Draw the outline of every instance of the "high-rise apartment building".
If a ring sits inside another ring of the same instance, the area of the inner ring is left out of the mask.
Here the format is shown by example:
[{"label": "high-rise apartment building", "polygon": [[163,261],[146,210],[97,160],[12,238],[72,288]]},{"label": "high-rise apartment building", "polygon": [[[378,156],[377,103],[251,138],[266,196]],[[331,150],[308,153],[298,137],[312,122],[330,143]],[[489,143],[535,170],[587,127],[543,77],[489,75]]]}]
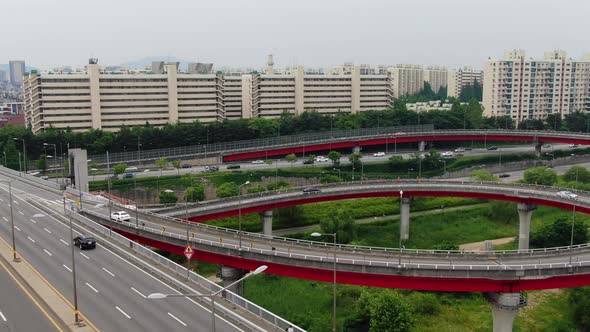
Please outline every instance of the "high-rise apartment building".
[{"label": "high-rise apartment building", "polygon": [[409,65],[397,65],[388,69],[391,73],[391,77],[393,92],[393,97],[397,98],[416,94],[423,90],[424,86],[424,71],[421,65]]},{"label": "high-rise apartment building", "polygon": [[0,82],[4,82],[8,80],[7,79],[6,72],[2,70],[0,70]]},{"label": "high-rise apartment building", "polygon": [[23,80],[23,76],[25,73],[25,61],[23,60],[10,60],[9,62],[10,78],[10,82],[13,84],[22,84]]},{"label": "high-rise apartment building", "polygon": [[457,98],[460,96],[463,89],[468,86],[472,86],[476,84],[476,82],[481,86],[483,83],[483,71],[474,69],[470,67],[464,67],[456,70],[452,70],[448,72],[447,86],[447,97],[453,97]]},{"label": "high-rise apartment building", "polygon": [[484,116],[509,116],[517,122],[527,119],[544,119],[551,114],[557,114],[561,116],[577,111],[590,112],[590,56],[586,56],[580,60],[573,60],[567,57],[566,52],[560,50],[546,52],[543,59],[534,59],[526,58],[524,50],[514,50],[505,53],[503,58],[499,60],[490,60],[486,62],[484,70],[484,85],[483,96]]},{"label": "high-rise apartment building", "polygon": [[438,93],[441,88],[446,88],[448,83],[447,84],[448,78],[448,70],[446,67],[438,66],[428,66],[423,70],[424,76],[423,81],[428,82],[434,92]]}]

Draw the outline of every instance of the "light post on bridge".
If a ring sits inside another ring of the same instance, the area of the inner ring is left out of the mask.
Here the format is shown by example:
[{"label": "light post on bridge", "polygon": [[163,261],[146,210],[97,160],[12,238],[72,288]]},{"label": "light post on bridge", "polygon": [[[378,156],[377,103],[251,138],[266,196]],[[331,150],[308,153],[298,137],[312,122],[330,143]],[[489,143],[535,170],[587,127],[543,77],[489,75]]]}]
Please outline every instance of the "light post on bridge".
[{"label": "light post on bridge", "polygon": [[[399,240],[398,253],[399,251],[398,258],[398,264],[400,267],[401,269],[401,260],[402,242],[402,226],[401,213],[401,209],[400,212],[400,221],[399,236]],[[403,198],[403,191],[400,191],[400,209],[403,202],[402,203]]]},{"label": "light post on bridge", "polygon": [[215,292],[208,294],[172,294],[152,293],[147,296],[148,299],[162,299],[172,297],[182,297],[205,298],[209,298],[211,302],[211,327],[210,331],[215,332],[216,328],[215,322],[216,320],[215,297],[219,294],[231,287],[241,282],[247,278],[261,273],[265,271],[269,266],[263,265],[257,268],[253,271],[247,274],[243,277],[229,285],[224,287],[220,289]]},{"label": "light post on bridge", "polygon": [[333,168],[333,171],[338,171],[339,175],[340,182],[342,182],[341,171],[340,169]]},{"label": "light post on bridge", "polygon": [[242,245],[242,227],[241,208],[241,190],[243,186],[250,184],[250,181],[246,181],[241,185],[239,186],[238,199],[238,204],[239,224],[239,244],[238,248],[240,252],[241,251]]},{"label": "light post on bridge", "polygon": [[27,171],[26,154],[26,149],[25,140],[21,138],[13,138],[13,140],[18,140],[22,141],[23,145],[23,160],[24,172],[26,175]]},{"label": "light post on bridge", "polygon": [[333,318],[332,316],[333,324],[332,332],[336,332],[336,328],[337,324],[336,319],[336,298],[337,300],[336,291],[336,275],[337,271],[336,266],[337,257],[336,256],[337,232],[331,233],[321,233],[315,232],[310,235],[314,237],[329,236],[333,236],[333,251],[334,249],[333,256]]},{"label": "light post on bridge", "polygon": [[[55,165],[55,161],[57,161],[57,151],[56,144],[47,143],[43,143],[44,148],[45,147],[48,146],[52,146],[54,150],[54,156],[53,154],[54,160],[54,167]],[[58,183],[58,179],[56,177],[56,183]],[[63,177],[63,170],[62,172],[62,179]]]}]

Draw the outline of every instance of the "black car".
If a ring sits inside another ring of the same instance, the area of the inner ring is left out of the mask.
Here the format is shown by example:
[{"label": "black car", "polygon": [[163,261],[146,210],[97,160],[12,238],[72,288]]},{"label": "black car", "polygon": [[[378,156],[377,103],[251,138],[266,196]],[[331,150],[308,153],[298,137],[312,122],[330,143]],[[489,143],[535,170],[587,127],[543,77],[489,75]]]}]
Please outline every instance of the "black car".
[{"label": "black car", "polygon": [[232,165],[228,165],[227,168],[228,169],[240,169],[240,165],[236,164]]},{"label": "black car", "polygon": [[96,248],[96,240],[94,237],[81,235],[74,238],[73,241],[74,246],[78,246],[81,250],[88,249],[92,249]]},{"label": "black car", "polygon": [[321,192],[321,190],[317,188],[305,188],[304,190],[303,188],[303,193],[309,194],[310,193],[317,193]]},{"label": "black car", "polygon": [[501,175],[500,173],[499,178],[505,178],[510,177],[510,174],[504,173],[502,174]]},{"label": "black car", "polygon": [[192,168],[192,165],[188,164],[183,164],[182,163],[181,168],[186,168],[184,169],[188,168]]},{"label": "black car", "polygon": [[303,164],[312,164],[315,162],[312,160],[307,160],[303,161]]},{"label": "black car", "polygon": [[498,147],[494,146],[491,146],[486,149],[488,150],[498,150]]}]

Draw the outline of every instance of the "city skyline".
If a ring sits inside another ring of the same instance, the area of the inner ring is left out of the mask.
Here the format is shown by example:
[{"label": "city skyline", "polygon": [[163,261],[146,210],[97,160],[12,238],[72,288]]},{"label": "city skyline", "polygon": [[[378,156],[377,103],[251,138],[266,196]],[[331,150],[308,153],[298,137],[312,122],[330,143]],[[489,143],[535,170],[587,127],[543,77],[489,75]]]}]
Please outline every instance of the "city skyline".
[{"label": "city skyline", "polygon": [[[253,5],[245,1],[228,0],[207,4],[179,1],[165,11],[154,1],[128,1],[121,3],[108,0],[93,4],[85,4],[70,0],[58,8],[40,0],[13,1],[2,6],[10,15],[0,24],[13,33],[5,35],[4,44],[11,46],[0,49],[0,64],[12,59],[23,59],[36,67],[49,68],[66,65],[82,66],[88,57],[99,57],[103,64],[118,65],[148,56],[174,57],[188,61],[214,62],[217,67],[262,67],[267,54],[275,54],[276,67],[299,65],[310,67],[327,67],[347,62],[375,65],[382,64],[413,63],[428,65],[443,65],[453,69],[467,65],[481,69],[487,57],[496,57],[507,49],[526,49],[528,54],[536,58],[549,49],[566,49],[572,58],[577,58],[587,51],[583,35],[571,31],[590,31],[590,23],[582,17],[590,8],[590,4],[579,0],[569,1],[567,5],[546,1],[486,1],[473,8],[470,2],[461,0],[440,3],[432,1],[395,4],[379,0],[363,3],[355,1],[285,4],[278,5],[265,0]],[[24,29],[8,29],[21,24]],[[159,24],[153,24],[157,16]]]}]

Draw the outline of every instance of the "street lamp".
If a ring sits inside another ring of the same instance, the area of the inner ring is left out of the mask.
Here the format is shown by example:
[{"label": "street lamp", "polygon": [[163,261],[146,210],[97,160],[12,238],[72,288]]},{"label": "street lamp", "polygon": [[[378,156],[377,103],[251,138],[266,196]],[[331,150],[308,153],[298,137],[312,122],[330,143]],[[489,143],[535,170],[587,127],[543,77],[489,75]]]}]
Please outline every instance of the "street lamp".
[{"label": "street lamp", "polygon": [[211,302],[211,314],[212,312],[211,321],[211,331],[214,332],[216,331],[215,320],[215,297],[222,292],[235,285],[241,282],[245,279],[254,275],[260,274],[266,270],[269,266],[263,265],[257,268],[253,271],[247,274],[243,277],[229,285],[222,288],[217,291],[210,294],[174,294],[152,293],[147,296],[148,299],[162,299],[172,297],[182,297],[205,298],[209,298]]},{"label": "street lamp", "polygon": [[[399,238],[399,245],[398,250],[399,252],[398,257],[398,264],[401,268],[401,257],[402,239],[402,229],[401,210],[400,213],[400,219]],[[402,201],[403,199],[403,191],[400,191],[400,208],[403,203]]]},{"label": "street lamp", "polygon": [[0,180],[1,181],[6,182],[8,183],[9,191],[9,203],[10,211],[11,233],[12,241],[13,257],[13,261],[15,262],[19,262],[21,261],[19,257],[17,255],[16,248],[15,233],[14,228],[15,230],[13,215],[13,203],[14,205],[12,194],[11,185],[11,181],[4,180]]},{"label": "street lamp", "polygon": [[25,140],[21,138],[13,138],[13,140],[21,140],[23,143],[23,156],[24,172],[26,175],[27,171],[26,155],[26,151]]},{"label": "street lamp", "polygon": [[316,237],[320,237],[325,235],[328,236],[332,236],[333,238],[334,249],[333,266],[333,318],[332,316],[333,324],[333,329],[332,327],[333,332],[336,332],[336,277],[336,258],[337,260],[336,253],[336,245],[337,233],[324,233],[324,234],[316,232],[312,232],[311,236]]},{"label": "street lamp", "polygon": [[250,184],[250,181],[246,181],[241,185],[239,187],[238,200],[239,200],[238,204],[239,220],[239,244],[238,249],[241,250],[242,244],[242,227],[241,208],[241,188],[246,185]]},{"label": "street lamp", "polygon": [[[54,154],[56,160],[57,158],[57,153],[56,144],[47,143],[43,143],[43,144],[44,147],[48,146],[52,146],[54,150]],[[56,183],[58,183],[58,179],[56,177]],[[63,176],[63,169],[62,171],[62,178]],[[55,161],[54,164],[55,166]]]},{"label": "street lamp", "polygon": [[342,182],[341,171],[340,169],[333,168],[334,171],[338,171],[339,175],[340,182]]}]

